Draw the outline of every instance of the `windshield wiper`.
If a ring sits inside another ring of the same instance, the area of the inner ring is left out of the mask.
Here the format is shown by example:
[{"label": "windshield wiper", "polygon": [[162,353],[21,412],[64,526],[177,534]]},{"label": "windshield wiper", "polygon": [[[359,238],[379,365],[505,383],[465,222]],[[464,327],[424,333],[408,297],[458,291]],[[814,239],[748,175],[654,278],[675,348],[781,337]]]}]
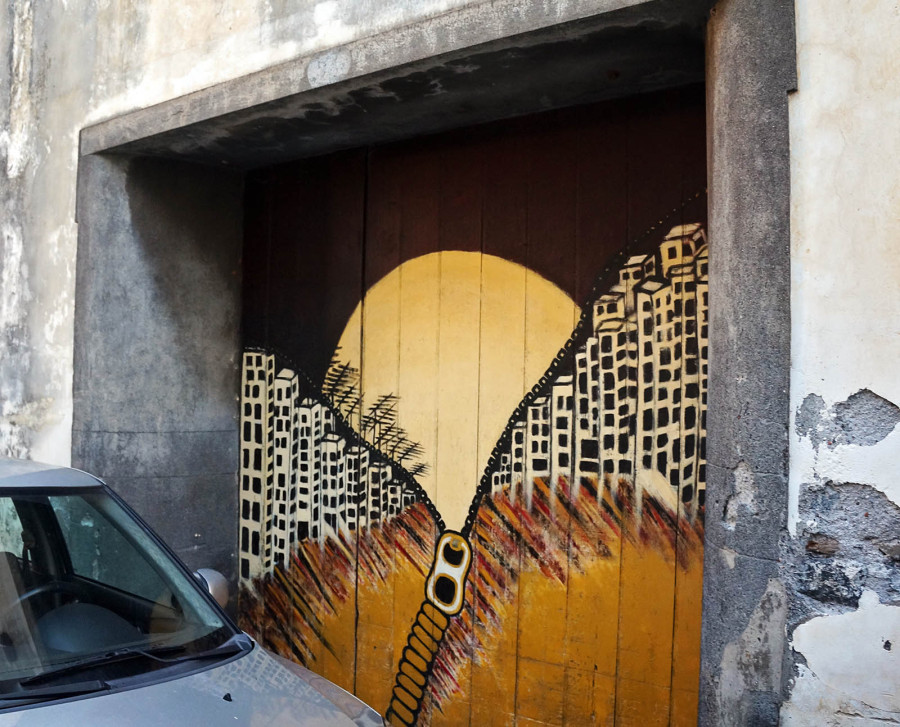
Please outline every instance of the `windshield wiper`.
[{"label": "windshield wiper", "polygon": [[19,682],[24,687],[52,681],[59,677],[105,665],[137,658],[147,658],[168,665],[192,661],[227,657],[248,650],[252,642],[244,634],[237,634],[218,646],[205,651],[185,654],[174,658],[164,658],[168,655],[181,654],[186,650],[186,645],[171,645],[146,648],[134,647],[127,647],[88,657],[47,670]]},{"label": "windshield wiper", "polygon": [[110,687],[106,682],[99,680],[92,680],[82,682],[39,688],[22,689],[15,692],[0,695],[0,711],[37,702],[48,701],[94,693],[100,691],[107,691]]},{"label": "windshield wiper", "polygon": [[44,671],[34,676],[19,681],[20,686],[26,687],[52,680],[58,677],[99,666],[123,661],[140,657],[147,658],[168,664],[171,660],[162,657],[167,654],[175,654],[185,651],[185,646],[163,646],[147,648],[133,647],[127,647],[87,657],[53,668]]},{"label": "windshield wiper", "polygon": [[245,634],[241,633],[233,636],[221,644],[208,650],[194,653],[189,653],[175,659],[165,660],[171,663],[182,663],[196,660],[217,659],[235,655],[244,652],[249,651],[252,647],[252,641]]}]

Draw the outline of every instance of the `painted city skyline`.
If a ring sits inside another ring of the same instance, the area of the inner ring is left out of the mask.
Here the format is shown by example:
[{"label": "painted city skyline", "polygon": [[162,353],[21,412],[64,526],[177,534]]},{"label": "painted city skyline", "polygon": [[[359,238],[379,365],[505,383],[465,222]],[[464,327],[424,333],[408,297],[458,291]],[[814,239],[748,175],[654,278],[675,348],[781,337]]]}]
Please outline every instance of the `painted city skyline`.
[{"label": "painted city skyline", "polygon": [[375,445],[355,434],[343,419],[340,409],[300,392],[300,376],[291,369],[281,368],[276,376],[275,355],[250,350],[243,354],[242,379],[240,561],[240,577],[243,583],[271,572],[277,563],[286,569],[298,544],[307,539],[322,544],[326,538],[337,540],[354,530],[387,520],[415,502],[427,499],[412,479],[413,475],[379,451],[378,446],[402,444],[401,456],[415,454],[417,444],[407,441],[390,416],[389,402],[377,401],[367,413],[372,425]]},{"label": "painted city skyline", "polygon": [[[681,573],[698,590],[706,474],[705,454],[708,327],[708,245],[701,224],[672,225],[649,253],[621,257],[601,277],[562,347],[509,415],[477,481],[457,485],[470,504],[463,526],[449,530],[432,496],[418,481],[429,474],[429,452],[405,428],[404,398],[379,390],[367,398],[360,370],[337,349],[321,386],[278,354],[248,349],[242,365],[241,559],[242,623],[272,648],[320,670],[340,682],[358,677],[363,659],[376,658],[364,671],[377,677],[353,689],[380,706],[395,725],[427,724],[466,690],[463,674],[498,657],[494,641],[505,639],[510,605],[536,587],[551,601],[574,580],[585,593],[603,589],[612,564],[639,557],[664,573]],[[354,623],[346,621],[345,609],[375,603],[402,586],[406,606],[391,617],[390,643],[372,642],[372,657],[358,646],[385,616],[365,608]],[[455,577],[442,544],[447,536],[457,541],[467,569]],[[694,648],[691,629],[668,633],[675,651]],[[656,623],[639,627],[646,634],[655,633]],[[443,577],[443,596],[433,586]],[[422,605],[414,612],[416,590]]]},{"label": "painted city skyline", "polygon": [[[583,486],[596,498],[597,488],[620,476],[628,478],[639,493],[643,487],[662,488],[660,476],[674,489],[681,509],[693,519],[703,503],[705,488],[705,417],[708,332],[708,250],[703,228],[697,223],[672,227],[656,252],[630,257],[618,271],[618,281],[588,305],[589,334],[556,372],[533,390],[510,420],[482,479],[492,493],[508,490],[510,498],[521,497],[530,505],[535,479],[543,478],[553,490],[562,476],[570,483],[576,500]],[[362,414],[358,371],[336,358],[317,399],[301,387],[302,373],[277,366],[276,356],[260,351],[246,351],[242,365],[241,578],[246,581],[271,572],[276,563],[289,564],[292,550],[304,539],[320,542],[389,519],[411,504],[429,499],[414,482],[420,445],[407,439],[395,416],[396,397],[380,397]],[[408,470],[402,462],[414,459]]]}]

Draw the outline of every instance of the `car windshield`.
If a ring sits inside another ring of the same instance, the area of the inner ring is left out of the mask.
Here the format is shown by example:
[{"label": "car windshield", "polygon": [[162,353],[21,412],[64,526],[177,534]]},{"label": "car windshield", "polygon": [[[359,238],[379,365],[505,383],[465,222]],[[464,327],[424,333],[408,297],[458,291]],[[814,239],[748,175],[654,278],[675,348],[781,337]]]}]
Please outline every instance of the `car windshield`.
[{"label": "car windshield", "polygon": [[107,656],[111,668],[102,673],[79,674],[71,680],[124,678],[153,671],[176,662],[159,656],[174,654],[181,658],[209,652],[229,640],[237,632],[207,600],[197,585],[145,529],[105,488],[0,489],[0,696],[20,690],[25,683],[46,679],[47,675],[98,669]]}]

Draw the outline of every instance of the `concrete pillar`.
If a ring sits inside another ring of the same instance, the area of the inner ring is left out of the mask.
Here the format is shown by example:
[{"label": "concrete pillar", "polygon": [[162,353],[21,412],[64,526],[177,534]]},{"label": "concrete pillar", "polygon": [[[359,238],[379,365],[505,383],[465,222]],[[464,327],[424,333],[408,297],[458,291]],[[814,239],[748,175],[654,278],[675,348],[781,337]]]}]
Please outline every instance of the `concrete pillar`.
[{"label": "concrete pillar", "polygon": [[781,0],[723,0],[714,7],[707,28],[707,62],[710,276],[710,366],[708,417],[708,467],[700,722],[709,725],[776,725],[783,692],[787,602],[779,564],[786,534],[790,355],[790,214],[788,94],[795,86],[795,55],[793,2]]}]

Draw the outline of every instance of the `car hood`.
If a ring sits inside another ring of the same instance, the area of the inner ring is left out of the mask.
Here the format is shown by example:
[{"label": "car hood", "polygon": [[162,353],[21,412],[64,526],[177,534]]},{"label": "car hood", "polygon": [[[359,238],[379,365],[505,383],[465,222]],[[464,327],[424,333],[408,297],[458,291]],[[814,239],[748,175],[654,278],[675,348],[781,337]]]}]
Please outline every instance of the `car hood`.
[{"label": "car hood", "polygon": [[[379,717],[345,692],[299,667],[287,666],[255,644],[252,651],[240,658],[201,672],[151,685],[25,708],[19,711],[0,714],[0,727],[63,727],[89,725],[93,727],[157,727],[164,724],[173,727],[204,725],[211,727],[225,726],[274,727],[366,727],[383,724]],[[347,698],[342,709],[323,695],[320,689],[340,703],[342,694]]]}]

